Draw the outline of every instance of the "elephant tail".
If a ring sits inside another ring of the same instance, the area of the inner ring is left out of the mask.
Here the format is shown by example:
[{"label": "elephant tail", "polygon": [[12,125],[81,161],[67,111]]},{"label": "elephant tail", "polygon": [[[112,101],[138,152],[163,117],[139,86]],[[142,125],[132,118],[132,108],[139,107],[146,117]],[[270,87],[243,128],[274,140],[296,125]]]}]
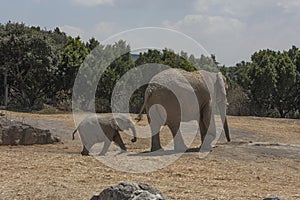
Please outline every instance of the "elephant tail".
[{"label": "elephant tail", "polygon": [[145,108],[145,101],[144,104],[142,106],[138,115],[135,119],[136,121],[137,119],[137,123],[138,122],[142,120],[142,115],[143,111]]},{"label": "elephant tail", "polygon": [[151,96],[152,92],[152,90],[148,88],[146,90],[144,100],[144,102],[137,117],[134,119],[138,122],[142,120],[142,114],[145,109],[147,102],[148,98]]},{"label": "elephant tail", "polygon": [[229,131],[227,119],[227,117],[225,117],[225,121],[223,126],[225,133],[226,138],[229,143],[231,141]]},{"label": "elephant tail", "polygon": [[78,129],[76,128],[72,134],[72,140],[76,139],[75,138],[75,134]]}]

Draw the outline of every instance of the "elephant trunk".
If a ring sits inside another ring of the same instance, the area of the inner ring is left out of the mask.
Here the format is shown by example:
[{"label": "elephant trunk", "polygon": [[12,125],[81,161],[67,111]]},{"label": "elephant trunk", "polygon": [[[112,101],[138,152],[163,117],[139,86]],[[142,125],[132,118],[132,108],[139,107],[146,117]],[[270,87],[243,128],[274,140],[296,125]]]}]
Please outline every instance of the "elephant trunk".
[{"label": "elephant trunk", "polygon": [[76,133],[78,128],[76,128],[73,133],[72,136],[72,140],[76,139],[75,138],[75,133]]},{"label": "elephant trunk", "polygon": [[133,124],[130,128],[133,134],[133,139],[130,141],[133,142],[133,143],[137,141],[136,130]]},{"label": "elephant trunk", "polygon": [[136,121],[137,119],[137,123],[138,122],[142,120],[142,115],[143,111],[145,108],[145,102],[142,106],[138,115],[135,119]]}]

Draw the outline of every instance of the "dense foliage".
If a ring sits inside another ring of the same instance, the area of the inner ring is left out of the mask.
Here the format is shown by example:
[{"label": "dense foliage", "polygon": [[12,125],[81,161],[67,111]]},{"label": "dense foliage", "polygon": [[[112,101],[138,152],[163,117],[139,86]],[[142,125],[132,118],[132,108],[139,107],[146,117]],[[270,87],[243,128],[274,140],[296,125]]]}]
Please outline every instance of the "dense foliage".
[{"label": "dense foliage", "polygon": [[289,51],[277,52],[269,49],[265,50],[261,50],[255,53],[251,57],[251,62],[242,62],[233,67],[226,68],[226,74],[229,80],[230,86],[230,90],[228,95],[229,101],[229,114],[262,116],[279,117],[299,117],[300,101],[299,97],[300,85],[300,50],[293,45]]},{"label": "dense foliage", "polygon": [[[242,62],[233,67],[218,66],[215,56],[207,57],[203,55],[197,58],[184,52],[178,54],[168,48],[161,51],[151,49],[138,55],[133,56],[130,52],[130,47],[124,40],[111,45],[103,46],[94,37],[85,43],[78,37],[74,38],[66,35],[57,28],[53,30],[43,30],[38,27],[30,27],[23,24],[10,22],[6,24],[0,24],[0,105],[4,104],[4,78],[6,73],[9,92],[8,108],[22,110],[41,110],[46,104],[62,110],[70,111],[73,88],[77,72],[88,55],[89,61],[84,67],[85,72],[93,77],[93,80],[80,80],[90,84],[98,85],[95,91],[96,97],[95,102],[89,102],[89,91],[83,92],[82,103],[89,107],[91,103],[94,103],[98,112],[111,112],[111,98],[115,85],[124,74],[138,66],[149,63],[157,63],[190,71],[201,69],[212,71],[220,71],[226,76],[229,87],[228,94],[228,113],[234,115],[247,115],[281,117],[299,117],[300,101],[299,97],[300,85],[300,50],[293,45],[288,51],[279,52],[268,49],[259,51],[253,54],[250,62]],[[145,85],[131,95],[130,106],[130,112],[138,112],[143,100]],[[92,76],[100,72],[103,66],[107,66],[100,77]],[[121,96],[126,94],[117,94]]]}]

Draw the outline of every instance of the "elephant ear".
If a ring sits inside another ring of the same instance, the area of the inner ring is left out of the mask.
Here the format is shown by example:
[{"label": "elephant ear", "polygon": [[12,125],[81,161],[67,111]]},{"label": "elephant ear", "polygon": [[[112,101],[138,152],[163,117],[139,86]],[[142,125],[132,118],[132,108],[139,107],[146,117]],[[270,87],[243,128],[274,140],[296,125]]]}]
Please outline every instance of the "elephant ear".
[{"label": "elephant ear", "polygon": [[120,131],[120,129],[116,120],[115,119],[111,119],[110,124],[111,122],[111,127],[115,130]]},{"label": "elephant ear", "polygon": [[226,77],[222,75],[224,74],[220,73],[222,72],[218,72],[216,76],[217,79],[215,87],[217,92],[217,94],[221,94],[226,96],[226,89],[228,89],[228,86],[226,81]]},{"label": "elephant ear", "polygon": [[119,114],[115,116],[114,119],[115,120],[117,125],[121,131],[128,130],[130,128],[131,128],[132,123],[129,118],[125,115],[121,114]]}]

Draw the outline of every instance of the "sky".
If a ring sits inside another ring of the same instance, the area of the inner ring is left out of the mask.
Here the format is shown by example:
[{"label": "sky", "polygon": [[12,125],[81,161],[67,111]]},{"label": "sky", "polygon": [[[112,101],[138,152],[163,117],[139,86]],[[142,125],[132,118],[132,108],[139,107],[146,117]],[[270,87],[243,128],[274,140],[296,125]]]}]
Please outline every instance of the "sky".
[{"label": "sky", "polygon": [[[147,27],[156,27],[165,28],[183,33],[199,43],[210,54],[215,54],[217,60],[221,65],[232,66],[242,61],[250,61],[252,54],[260,49],[287,50],[293,45],[300,47],[300,0],[262,0],[260,1],[248,0],[147,0],[0,0],[0,23],[4,24],[9,21],[16,22],[22,22],[30,26],[39,26],[48,30],[53,30],[56,26],[69,35],[74,36],[78,35],[85,41],[92,37],[102,41],[118,33],[132,29]],[[176,40],[177,46],[185,45],[183,40]],[[160,35],[154,34],[152,40]]]}]

